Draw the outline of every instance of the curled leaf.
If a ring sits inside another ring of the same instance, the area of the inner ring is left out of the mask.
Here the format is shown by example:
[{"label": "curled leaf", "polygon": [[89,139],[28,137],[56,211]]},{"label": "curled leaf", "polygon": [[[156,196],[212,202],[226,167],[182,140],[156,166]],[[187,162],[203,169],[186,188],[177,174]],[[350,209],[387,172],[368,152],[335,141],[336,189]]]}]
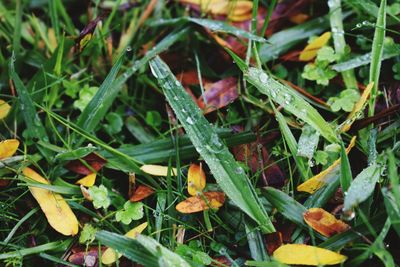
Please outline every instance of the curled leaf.
[{"label": "curled leaf", "polygon": [[133,202],[137,202],[142,200],[146,198],[154,193],[154,190],[151,188],[143,185],[139,185],[136,189],[132,196],[131,195],[130,201]]},{"label": "curled leaf", "polygon": [[341,233],[346,231],[351,227],[342,221],[335,218],[335,216],[321,208],[311,208],[303,214],[304,220],[309,226],[318,232],[327,237],[329,237],[335,234]]},{"label": "curled leaf", "polygon": [[341,263],[345,261],[347,257],[338,253],[329,250],[303,244],[287,244],[280,247],[274,251],[273,256],[276,260],[286,264],[307,265],[315,266],[322,265],[333,265]]},{"label": "curled leaf", "polygon": [[75,183],[78,184],[88,187],[93,186],[96,180],[96,173],[91,173],[93,174],[90,174],[82,178]]},{"label": "curled leaf", "polygon": [[[327,183],[329,183],[330,177],[339,171],[340,171],[340,164],[341,160],[340,158],[333,163],[333,164],[323,171],[301,184],[297,187],[297,190],[303,192],[307,192],[311,194],[315,193],[316,191]],[[346,149],[346,153],[347,155],[355,144],[356,137],[354,136],[351,140],[347,148]]]},{"label": "curled leaf", "polygon": [[189,168],[188,175],[188,193],[193,196],[196,196],[198,192],[202,192],[205,187],[206,183],[206,177],[201,165],[191,164]]},{"label": "curled leaf", "polygon": [[[46,189],[38,188],[33,186],[29,186],[29,190],[30,190],[33,196],[39,204],[47,219],[50,225],[58,232],[62,234],[68,236],[70,235],[75,236],[78,232],[78,221],[75,215],[68,204],[61,195],[52,192]],[[33,170],[28,167],[23,169],[23,174],[27,177],[37,182],[45,184],[50,184],[47,180]]]},{"label": "curled leaf", "polygon": [[331,32],[325,32],[325,33],[315,39],[308,44],[303,50],[300,54],[299,59],[301,61],[309,61],[315,58],[319,49],[325,45],[326,45],[329,40],[331,36]]},{"label": "curled leaf", "polygon": [[0,120],[5,118],[8,114],[11,108],[11,107],[8,103],[1,99],[0,100]]},{"label": "curled leaf", "polygon": [[[148,164],[150,165],[143,165],[140,169],[145,173],[156,176],[168,176],[168,173],[169,167],[165,166],[155,165]],[[172,176],[176,176],[177,174],[177,169],[175,168],[171,168],[170,175]]]},{"label": "curled leaf", "polygon": [[[108,265],[113,263],[123,255],[116,252],[116,251],[110,248],[107,248],[102,255],[102,263]],[[134,228],[125,234],[125,236],[130,238],[135,239],[136,235],[142,233],[145,228],[147,227],[148,223],[146,222],[144,223],[143,223]]]},{"label": "curled leaf", "polygon": [[0,144],[0,160],[13,156],[17,150],[19,145],[19,141],[16,139],[6,139],[8,140],[1,141]]},{"label": "curled leaf", "polygon": [[[194,213],[205,210],[209,209],[211,207],[212,209],[216,209],[222,206],[225,200],[225,194],[222,192],[204,192],[203,196],[198,196],[190,197],[183,201],[179,203],[176,207],[177,210],[182,213]],[[204,198],[206,199],[208,203],[204,200]]]},{"label": "curled leaf", "polygon": [[340,128],[341,132],[346,132],[350,129],[353,122],[357,119],[358,115],[363,109],[365,106],[374,84],[373,82],[372,82],[367,85],[360,98],[356,104],[354,105],[353,110],[349,114],[347,118]]}]

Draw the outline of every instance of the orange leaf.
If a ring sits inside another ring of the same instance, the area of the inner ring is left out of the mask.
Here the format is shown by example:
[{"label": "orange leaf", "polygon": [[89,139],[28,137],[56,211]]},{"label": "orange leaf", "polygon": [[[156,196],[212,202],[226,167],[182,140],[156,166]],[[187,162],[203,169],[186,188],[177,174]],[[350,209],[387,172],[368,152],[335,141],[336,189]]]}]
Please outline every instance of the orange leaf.
[{"label": "orange leaf", "polygon": [[[225,194],[222,192],[205,192],[203,196],[200,196],[190,197],[183,201],[179,203],[176,207],[177,210],[182,213],[193,213],[209,209],[210,207],[214,209],[216,209],[222,206],[225,200]],[[207,199],[208,203],[203,199],[205,198]]]},{"label": "orange leaf", "polygon": [[[340,163],[341,159],[340,158],[333,163],[333,164],[323,171],[301,184],[297,187],[297,190],[303,192],[307,192],[311,194],[315,193],[317,190],[326,184],[329,183],[331,176],[339,171],[340,171]],[[355,144],[356,137],[354,136],[351,140],[347,148],[346,149],[346,153],[347,155]]]},{"label": "orange leaf", "polygon": [[319,49],[325,45],[326,45],[329,40],[331,36],[331,32],[326,32],[309,43],[300,54],[299,59],[301,61],[309,61],[315,58]]},{"label": "orange leaf", "polygon": [[206,177],[201,165],[191,164],[189,168],[188,175],[188,193],[193,196],[196,196],[198,192],[200,192],[205,188],[206,182]]},{"label": "orange leaf", "polygon": [[6,139],[8,140],[1,141],[0,144],[0,160],[13,156],[16,152],[18,148],[19,144],[19,141],[16,139]]},{"label": "orange leaf", "polygon": [[1,99],[0,100],[0,119],[4,119],[8,114],[11,108],[11,107],[8,103]]},{"label": "orange leaf", "polygon": [[143,185],[139,185],[136,189],[132,196],[131,195],[130,201],[133,202],[137,202],[142,200],[146,198],[154,193],[154,190],[149,187]]},{"label": "orange leaf", "polygon": [[311,208],[303,214],[304,221],[312,228],[323,235],[329,237],[335,234],[341,233],[346,231],[351,227],[342,221],[335,218],[335,216],[321,208]]},{"label": "orange leaf", "polygon": [[280,247],[274,251],[273,256],[276,260],[286,264],[305,265],[310,265],[314,266],[323,265],[333,265],[341,263],[345,261],[347,257],[338,253],[329,250],[303,244],[287,244]]},{"label": "orange leaf", "polygon": [[[75,236],[78,232],[78,221],[75,215],[68,204],[61,195],[50,191],[46,189],[40,188],[33,186],[28,187],[31,192],[33,196],[39,204],[47,219],[50,225],[58,232],[62,234],[68,236],[70,235]],[[27,177],[35,181],[40,183],[49,185],[50,184],[47,180],[30,168],[26,167],[23,171],[23,174]]]}]

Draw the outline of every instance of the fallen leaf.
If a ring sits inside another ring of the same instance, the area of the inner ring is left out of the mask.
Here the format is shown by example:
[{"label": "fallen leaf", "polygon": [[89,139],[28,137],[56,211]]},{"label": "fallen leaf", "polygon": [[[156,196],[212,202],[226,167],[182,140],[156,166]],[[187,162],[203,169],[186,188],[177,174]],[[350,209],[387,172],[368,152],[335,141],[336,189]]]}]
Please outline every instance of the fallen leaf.
[{"label": "fallen leaf", "polygon": [[[181,202],[176,206],[176,210],[177,210],[182,213],[195,213],[201,211],[206,210],[210,208],[216,209],[222,206],[225,200],[225,194],[222,192],[204,192],[202,196],[196,196],[190,197],[185,200]],[[204,199],[205,197],[208,201],[208,205]]]},{"label": "fallen leaf", "polygon": [[[68,163],[65,167],[69,170],[74,172],[78,174],[87,175],[88,175],[94,172],[94,171],[97,172],[107,163],[106,159],[102,158],[102,157],[95,153],[91,153],[79,160],[73,160]],[[81,160],[85,161],[92,169],[89,168],[82,163]]]},{"label": "fallen leaf", "polygon": [[312,228],[323,235],[329,237],[335,234],[341,233],[346,231],[351,227],[342,221],[335,218],[335,216],[321,208],[311,208],[303,214],[304,221]]},{"label": "fallen leaf", "polygon": [[233,77],[229,77],[214,83],[208,83],[204,85],[205,90],[204,97],[200,96],[197,101],[199,107],[203,109],[205,114],[209,113],[216,110],[226,106],[238,98],[237,82],[237,78]]},{"label": "fallen leaf", "polygon": [[272,255],[274,251],[280,247],[283,243],[282,233],[278,231],[277,232],[271,233],[265,235],[266,245],[267,250],[269,255]]},{"label": "fallen leaf", "polygon": [[200,192],[202,192],[206,185],[206,176],[202,168],[201,164],[199,165],[195,164],[191,164],[188,171],[188,193],[193,196],[195,196]]},{"label": "fallen leaf", "polygon": [[[118,253],[114,250],[111,248],[107,248],[102,255],[102,257],[101,259],[103,264],[107,264],[108,265],[113,263],[117,261],[122,255],[123,254]],[[142,233],[145,228],[147,227],[148,223],[146,222],[144,223],[143,223],[134,228],[125,234],[126,237],[130,238],[135,239],[137,235],[138,234]]]},{"label": "fallen leaf", "polygon": [[[329,182],[329,174],[335,173],[336,172],[340,170],[340,163],[341,159],[339,158],[330,166],[326,169],[321,172],[298,186],[296,190],[303,192],[307,192],[311,194],[315,193],[316,191],[327,183]],[[355,144],[356,137],[354,136],[351,140],[347,148],[346,149],[346,154],[348,154]]]},{"label": "fallen leaf", "polygon": [[146,198],[154,193],[154,190],[151,188],[143,185],[139,185],[136,189],[132,196],[131,195],[130,201],[133,202],[137,202],[142,200]]},{"label": "fallen leaf", "polygon": [[[81,266],[88,266],[86,267],[98,266],[98,255],[99,249],[97,246],[93,246],[88,249],[85,249],[81,251],[75,251],[72,255],[68,257],[68,261],[74,264]],[[102,247],[101,251],[104,251],[105,247]]]},{"label": "fallen leaf", "polygon": [[93,174],[90,174],[82,178],[75,183],[78,184],[85,186],[86,187],[88,187],[93,186],[96,180],[96,173],[91,173]]},{"label": "fallen leaf", "polygon": [[297,24],[301,24],[308,20],[310,16],[306,14],[302,13],[300,13],[290,17],[289,20],[294,23]]},{"label": "fallen leaf", "polygon": [[363,109],[370,94],[374,84],[374,82],[372,82],[367,85],[360,98],[356,104],[354,105],[353,109],[349,114],[342,126],[340,130],[342,131],[340,132],[347,132],[351,127],[351,126],[357,118],[359,113],[362,112]]},{"label": "fallen leaf", "polygon": [[307,265],[317,266],[320,265],[333,265],[341,263],[345,261],[347,257],[338,253],[329,250],[303,244],[287,244],[280,247],[273,253],[273,257],[277,260],[281,262],[286,264]]},{"label": "fallen leaf", "polygon": [[16,139],[6,139],[8,140],[1,141],[0,144],[0,160],[13,156],[16,152],[18,148],[19,144],[19,141]]},{"label": "fallen leaf", "polygon": [[103,19],[103,15],[99,15],[101,16],[97,16],[94,20],[89,22],[79,34],[80,35],[76,38],[75,43],[76,51],[82,52],[84,48],[85,48],[92,38],[93,36],[93,34],[96,28],[98,23]]},{"label": "fallen leaf", "polygon": [[[32,186],[28,186],[29,189],[36,200],[40,206],[46,217],[50,225],[58,232],[62,234],[68,236],[70,235],[75,236],[78,232],[78,221],[75,215],[68,204],[61,195],[50,191],[49,190]],[[49,185],[50,183],[44,178],[33,170],[26,166],[23,171],[23,175],[35,181],[40,183]]]},{"label": "fallen leaf", "polygon": [[[145,173],[156,176],[168,176],[168,173],[169,167],[165,166],[158,165],[154,165],[148,164],[150,165],[143,165],[140,169]],[[175,168],[171,168],[170,175],[172,176],[176,176],[177,174],[177,169]]]},{"label": "fallen leaf", "polygon": [[325,32],[325,33],[315,39],[308,44],[303,50],[300,54],[299,59],[301,61],[310,61],[315,58],[319,49],[325,45],[326,45],[329,40],[331,36],[331,32]]},{"label": "fallen leaf", "polygon": [[5,118],[8,114],[11,108],[11,107],[8,103],[1,99],[0,100],[0,120]]}]

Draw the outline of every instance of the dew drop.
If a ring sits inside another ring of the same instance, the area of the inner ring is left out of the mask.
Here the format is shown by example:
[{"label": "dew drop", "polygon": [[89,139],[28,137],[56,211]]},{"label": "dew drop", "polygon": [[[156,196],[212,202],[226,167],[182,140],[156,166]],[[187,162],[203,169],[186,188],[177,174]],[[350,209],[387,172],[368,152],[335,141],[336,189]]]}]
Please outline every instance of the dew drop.
[{"label": "dew drop", "polygon": [[191,117],[187,117],[186,121],[188,124],[193,125],[194,123]]},{"label": "dew drop", "polygon": [[129,45],[126,49],[127,53],[128,52],[132,51],[132,49]]},{"label": "dew drop", "polygon": [[263,72],[261,72],[261,75],[260,73],[259,78],[260,82],[265,83],[267,83],[269,78],[267,74]]}]

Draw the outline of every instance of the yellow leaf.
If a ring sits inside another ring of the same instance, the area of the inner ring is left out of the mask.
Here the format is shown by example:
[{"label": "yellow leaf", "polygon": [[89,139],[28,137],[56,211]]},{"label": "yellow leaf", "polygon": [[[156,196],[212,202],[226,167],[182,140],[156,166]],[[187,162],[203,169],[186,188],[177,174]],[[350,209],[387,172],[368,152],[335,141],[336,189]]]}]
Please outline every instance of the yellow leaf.
[{"label": "yellow leaf", "polygon": [[8,140],[1,141],[0,144],[0,160],[13,156],[16,152],[18,148],[19,144],[19,141],[16,139],[6,139]]},{"label": "yellow leaf", "polygon": [[331,36],[331,32],[326,32],[319,37],[315,39],[308,44],[303,50],[300,54],[299,59],[301,61],[309,61],[315,58],[319,49],[325,45],[326,45],[329,40]]},{"label": "yellow leaf", "polygon": [[364,108],[367,100],[370,94],[374,84],[374,82],[370,82],[367,86],[363,92],[358,102],[354,105],[353,109],[343,124],[341,128],[341,132],[347,132],[351,127],[351,126],[358,116],[357,116]]},{"label": "yellow leaf", "polygon": [[307,265],[317,266],[320,265],[333,265],[341,263],[345,261],[347,257],[338,253],[329,250],[303,244],[287,244],[280,247],[274,251],[273,256],[276,260],[286,264]]},{"label": "yellow leaf", "polygon": [[[158,176],[167,176],[169,168],[165,166],[155,165],[143,165],[140,169],[144,172],[151,175]],[[176,168],[171,168],[171,176],[175,176],[177,175],[177,171]]]},{"label": "yellow leaf", "polygon": [[[102,263],[105,264],[109,265],[114,263],[118,259],[123,255],[119,253],[118,253],[114,250],[110,248],[107,248],[102,255]],[[148,223],[146,222],[145,222],[134,228],[125,234],[125,236],[130,238],[135,239],[137,235],[138,234],[139,234],[147,227]]]},{"label": "yellow leaf", "polygon": [[[30,190],[33,196],[39,204],[47,219],[50,225],[58,232],[62,234],[68,236],[70,235],[75,236],[78,232],[78,221],[75,215],[68,204],[60,194],[54,193],[48,190],[32,186],[29,186],[29,190]],[[50,184],[47,180],[30,168],[26,167],[23,171],[23,174],[27,177],[37,182],[45,184]]]},{"label": "yellow leaf", "polygon": [[4,119],[8,114],[11,108],[11,107],[8,103],[1,99],[0,100],[0,119]]},{"label": "yellow leaf", "polygon": [[197,193],[202,191],[205,187],[206,183],[206,177],[201,165],[191,164],[188,171],[188,193],[193,196],[197,195]]},{"label": "yellow leaf", "polygon": [[[329,182],[330,174],[336,173],[340,168],[340,163],[341,159],[340,158],[337,160],[330,166],[326,169],[321,172],[298,186],[297,189],[298,191],[307,192],[311,194],[312,194],[327,183]],[[346,153],[347,155],[355,144],[356,137],[354,136],[351,140],[347,148],[346,149]]]},{"label": "yellow leaf", "polygon": [[[206,192],[201,196],[196,196],[190,197],[185,200],[181,202],[176,206],[176,210],[177,210],[182,213],[193,213],[209,209],[210,207],[214,209],[216,209],[222,206],[225,200],[225,194],[222,192]],[[207,199],[207,202],[203,199]]]},{"label": "yellow leaf", "polygon": [[78,184],[88,187],[89,187],[93,186],[96,180],[96,173],[91,173],[93,174],[90,174],[82,178],[75,183]]},{"label": "yellow leaf", "polygon": [[335,234],[341,233],[346,231],[351,227],[342,221],[337,219],[330,213],[321,208],[311,208],[303,214],[304,221],[312,228],[316,231],[327,237],[329,237]]}]

